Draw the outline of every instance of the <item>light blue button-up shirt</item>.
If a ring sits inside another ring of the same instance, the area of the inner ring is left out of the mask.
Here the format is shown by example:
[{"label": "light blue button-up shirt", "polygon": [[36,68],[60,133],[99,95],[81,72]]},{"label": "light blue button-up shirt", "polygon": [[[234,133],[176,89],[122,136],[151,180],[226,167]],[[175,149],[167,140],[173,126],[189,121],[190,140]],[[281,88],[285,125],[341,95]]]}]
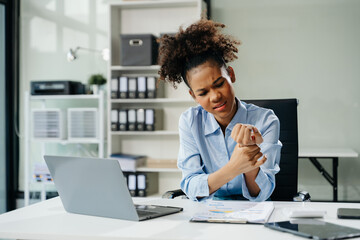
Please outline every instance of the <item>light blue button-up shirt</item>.
[{"label": "light blue button-up shirt", "polygon": [[[280,152],[282,145],[279,140],[280,124],[278,119],[272,110],[259,107],[236,99],[238,103],[238,108],[236,113],[226,129],[224,135],[218,123],[212,114],[207,112],[200,106],[190,108],[181,115],[179,122],[180,146],[178,158],[178,166],[182,171],[181,188],[190,199],[197,201],[197,197],[212,198],[213,196],[222,197],[241,194],[246,198],[252,201],[264,201],[268,199],[272,193],[275,187],[275,175],[279,170]],[[231,134],[233,127],[238,123],[254,125],[261,132],[264,142],[260,144],[261,152],[267,155],[267,161],[261,166],[255,181],[261,190],[257,197],[251,197],[246,185],[243,173],[239,175],[209,196],[208,175],[222,168],[229,161],[237,143],[232,139]]]}]

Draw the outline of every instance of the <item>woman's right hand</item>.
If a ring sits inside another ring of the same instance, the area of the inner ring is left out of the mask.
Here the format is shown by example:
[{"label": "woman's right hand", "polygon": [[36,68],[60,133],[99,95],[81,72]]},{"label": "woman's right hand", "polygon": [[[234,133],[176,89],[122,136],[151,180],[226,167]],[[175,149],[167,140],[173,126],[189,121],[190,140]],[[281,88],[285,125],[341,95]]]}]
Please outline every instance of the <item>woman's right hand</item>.
[{"label": "woman's right hand", "polygon": [[237,123],[234,127],[231,133],[231,136],[234,140],[236,142],[242,146],[246,146],[258,144],[258,145],[262,143],[263,141],[262,135],[256,127],[252,125],[246,124],[241,124]]},{"label": "woman's right hand", "polygon": [[[257,145],[241,146],[240,144],[236,144],[236,145],[233,152],[229,162],[231,168],[237,176],[238,175],[244,173],[246,173],[259,167],[263,164],[264,164],[267,159],[260,151],[260,149]],[[259,160],[262,156],[264,157],[260,160]]]}]

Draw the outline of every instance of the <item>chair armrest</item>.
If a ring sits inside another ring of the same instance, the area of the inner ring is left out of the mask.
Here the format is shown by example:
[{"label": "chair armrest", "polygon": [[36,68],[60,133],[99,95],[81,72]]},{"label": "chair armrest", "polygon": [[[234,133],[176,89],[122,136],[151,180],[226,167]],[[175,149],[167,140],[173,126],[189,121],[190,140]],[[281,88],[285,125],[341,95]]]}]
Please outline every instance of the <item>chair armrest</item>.
[{"label": "chair armrest", "polygon": [[165,192],[162,196],[162,198],[172,199],[179,196],[185,195],[185,193],[180,189],[175,189],[177,190],[172,190]]},{"label": "chair armrest", "polygon": [[305,191],[300,191],[293,197],[293,201],[300,202],[311,201],[311,197],[309,193]]}]

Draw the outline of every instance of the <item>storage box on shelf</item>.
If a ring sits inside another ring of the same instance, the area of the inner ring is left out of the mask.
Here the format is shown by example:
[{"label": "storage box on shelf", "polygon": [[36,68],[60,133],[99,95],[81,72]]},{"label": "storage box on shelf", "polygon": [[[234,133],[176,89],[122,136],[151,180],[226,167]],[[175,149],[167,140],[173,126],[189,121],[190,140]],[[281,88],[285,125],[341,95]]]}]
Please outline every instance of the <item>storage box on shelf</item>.
[{"label": "storage box on shelf", "polygon": [[[159,65],[149,65],[154,63],[153,52],[156,47],[149,35],[158,37],[164,33],[172,33],[177,32],[180,26],[185,27],[204,16],[206,7],[204,2],[200,0],[151,0],[147,1],[109,1],[110,24],[109,39],[111,57],[109,63],[108,79],[111,79],[111,84],[108,84],[108,92],[112,92],[108,98],[108,154],[120,152],[124,153],[145,155],[150,159],[147,165],[138,169],[144,172],[159,172],[159,193],[164,192],[169,189],[178,188],[180,182],[181,174],[176,165],[179,146],[178,131],[178,121],[181,113],[191,106],[195,105],[185,85],[179,85],[177,90],[174,90],[171,84],[160,83],[159,88],[154,88],[158,78]],[[130,131],[129,124],[129,111],[134,110],[141,115],[138,122]],[[154,128],[146,129],[147,115],[143,120],[141,116],[143,111],[149,110],[149,114],[156,113],[148,119],[154,120]],[[140,52],[145,53],[142,57],[126,54],[144,48]],[[141,127],[145,120],[145,128]],[[141,42],[146,44],[139,46]]]},{"label": "storage box on shelf", "polygon": [[[41,200],[45,200],[46,196],[46,186],[53,183],[51,178],[47,177],[47,172],[46,165],[42,157],[46,154],[52,154],[45,150],[48,143],[57,144],[62,147],[67,151],[70,144],[96,144],[98,157],[104,157],[104,133],[105,129],[104,114],[104,92],[100,91],[99,95],[87,95],[83,94],[65,95],[30,95],[29,92],[25,92],[24,105],[24,120],[25,124],[24,139],[24,205],[28,206],[30,198],[30,191],[34,189],[41,192]],[[39,152],[32,150],[40,148]],[[38,187],[34,184],[42,184]],[[62,154],[66,155],[66,151]]]}]

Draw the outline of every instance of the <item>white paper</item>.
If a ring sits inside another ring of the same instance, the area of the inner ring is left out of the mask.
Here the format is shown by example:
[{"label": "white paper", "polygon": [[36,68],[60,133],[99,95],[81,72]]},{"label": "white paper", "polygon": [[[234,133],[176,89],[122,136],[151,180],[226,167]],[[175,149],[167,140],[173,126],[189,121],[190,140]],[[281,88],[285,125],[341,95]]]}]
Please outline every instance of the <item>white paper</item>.
[{"label": "white paper", "polygon": [[265,223],[270,216],[274,208],[273,202],[264,202],[256,203],[258,202],[238,201],[216,201],[210,200],[205,202],[205,209],[202,211],[195,214],[192,219],[194,221],[224,222],[237,222],[244,223],[248,222],[253,223]]}]

